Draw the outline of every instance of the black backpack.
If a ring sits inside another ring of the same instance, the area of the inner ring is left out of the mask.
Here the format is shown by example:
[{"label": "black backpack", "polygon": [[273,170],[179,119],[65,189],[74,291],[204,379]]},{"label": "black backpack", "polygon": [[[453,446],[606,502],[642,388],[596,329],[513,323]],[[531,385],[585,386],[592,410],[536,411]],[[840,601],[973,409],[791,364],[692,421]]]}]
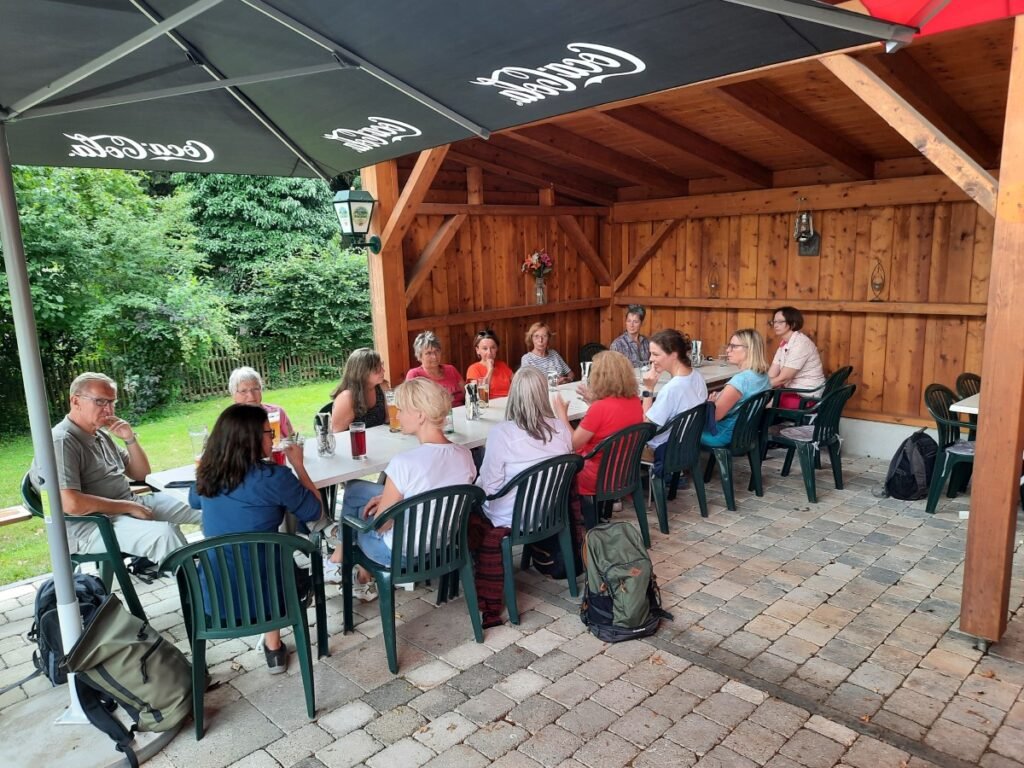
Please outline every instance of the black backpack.
[{"label": "black backpack", "polygon": [[938,450],[937,442],[925,433],[925,429],[921,428],[903,441],[892,458],[887,473],[884,485],[884,490],[888,496],[903,500],[916,500],[925,498],[928,494]]},{"label": "black backpack", "polygon": [[580,611],[581,620],[598,639],[611,643],[648,636],[656,632],[662,618],[672,619],[671,615],[661,608],[660,595],[652,564],[637,529],[626,521],[598,525],[587,532],[583,548],[583,557],[586,574],[586,585]]},{"label": "black backpack", "polygon": [[[562,580],[568,576],[558,536],[557,534],[540,541],[525,545],[529,550],[529,559],[534,568],[539,572],[553,579]],[[581,557],[574,557],[575,575],[578,576],[584,571]],[[572,546],[575,553],[579,552],[576,544],[575,537],[573,537]]]},{"label": "black backpack", "polygon": [[[60,665],[64,652],[59,623],[54,582],[50,579],[44,583],[37,593],[35,603],[34,622],[27,636],[28,640],[38,646],[32,656],[36,671],[32,676],[43,674],[50,680],[53,686],[61,685],[67,682],[67,673]],[[83,624],[87,628],[108,593],[101,579],[95,575],[79,573],[74,575],[74,587]]]}]

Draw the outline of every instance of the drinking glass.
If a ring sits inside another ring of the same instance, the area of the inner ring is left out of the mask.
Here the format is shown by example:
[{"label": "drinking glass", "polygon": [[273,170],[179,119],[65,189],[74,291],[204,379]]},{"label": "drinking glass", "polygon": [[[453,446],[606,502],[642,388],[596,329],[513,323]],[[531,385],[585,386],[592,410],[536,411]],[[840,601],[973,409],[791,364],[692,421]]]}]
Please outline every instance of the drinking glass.
[{"label": "drinking glass", "polygon": [[364,460],[366,457],[366,427],[364,422],[353,422],[349,428],[352,458],[358,460]]},{"label": "drinking glass", "polygon": [[487,408],[489,401],[489,387],[485,379],[476,379],[477,386],[479,405],[481,409]]},{"label": "drinking glass", "polygon": [[195,463],[198,466],[208,438],[208,433],[206,425],[193,425],[188,427],[188,432],[190,440],[191,448]]},{"label": "drinking glass", "polygon": [[400,424],[398,418],[398,411],[395,392],[392,390],[385,390],[385,398],[389,420],[389,431],[393,433],[397,433],[401,431]]},{"label": "drinking glass", "polygon": [[276,411],[272,411],[267,413],[269,425],[273,431],[273,445],[275,446],[279,445],[282,437],[281,426],[281,419],[280,412]]}]

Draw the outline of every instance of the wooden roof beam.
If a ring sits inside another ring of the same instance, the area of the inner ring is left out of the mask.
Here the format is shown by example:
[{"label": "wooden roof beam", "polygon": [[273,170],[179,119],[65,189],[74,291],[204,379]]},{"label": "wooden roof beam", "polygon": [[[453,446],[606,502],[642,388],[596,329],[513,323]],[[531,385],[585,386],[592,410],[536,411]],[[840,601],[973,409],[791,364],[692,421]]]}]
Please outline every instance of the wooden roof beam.
[{"label": "wooden roof beam", "polygon": [[689,194],[689,180],[642,160],[616,151],[564,129],[553,125],[539,125],[502,134],[502,136],[521,142],[530,147],[552,152],[572,161],[614,176],[624,181],[644,185],[677,196]]},{"label": "wooden roof beam", "polygon": [[638,133],[667,145],[717,172],[738,177],[759,187],[772,187],[772,171],[728,148],[694,132],[650,109],[642,106],[630,106],[594,113],[629,128]]},{"label": "wooden roof beam", "polygon": [[564,232],[575,247],[581,259],[585,262],[600,285],[610,285],[612,281],[610,273],[594,246],[588,239],[574,216],[570,215],[559,215],[555,218]]},{"label": "wooden roof beam", "polygon": [[545,188],[554,183],[563,194],[602,205],[611,205],[617,197],[612,187],[567,171],[553,168],[548,164],[495,145],[493,140],[485,144],[479,142],[458,144],[449,154],[449,158],[468,166],[479,166],[493,174],[525,182],[538,188]]},{"label": "wooden roof beam", "polygon": [[940,130],[961,147],[983,167],[990,168],[998,165],[999,153],[997,146],[962,107],[954,101],[931,75],[904,49],[895,53],[865,57],[862,61]]},{"label": "wooden roof beam", "polygon": [[824,156],[828,163],[857,180],[871,179],[874,175],[874,164],[872,159],[803,112],[760,83],[752,81],[717,88],[712,92],[733,110],[788,141],[793,141]]},{"label": "wooden roof beam", "polygon": [[381,238],[383,249],[388,249],[392,243],[401,243],[429,189],[449,150],[449,145],[442,146],[422,151],[419,155],[412,172],[403,189],[383,231]]},{"label": "wooden roof beam", "polygon": [[991,215],[995,214],[997,184],[996,179],[950,139],[883,80],[862,63],[846,54],[839,54],[820,59],[823,65],[937,167],[969,196]]},{"label": "wooden roof beam", "polygon": [[467,218],[465,213],[446,217],[421,254],[412,269],[408,278],[405,292],[406,306],[410,305],[431,271]]},{"label": "wooden roof beam", "polygon": [[616,278],[613,291],[617,293],[634,278],[637,273],[654,255],[668,237],[682,220],[677,218],[662,222],[654,232],[651,238],[646,244],[643,251],[633,260],[625,265],[620,275]]}]

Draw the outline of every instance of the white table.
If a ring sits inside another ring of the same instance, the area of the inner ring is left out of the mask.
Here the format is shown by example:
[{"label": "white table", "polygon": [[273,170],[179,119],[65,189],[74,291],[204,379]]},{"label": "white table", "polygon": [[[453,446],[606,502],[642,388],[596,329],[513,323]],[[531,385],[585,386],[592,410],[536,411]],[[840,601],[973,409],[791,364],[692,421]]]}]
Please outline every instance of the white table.
[{"label": "white table", "polygon": [[[395,455],[413,448],[418,444],[414,436],[391,433],[387,424],[368,429],[366,433],[367,455],[363,460],[352,459],[349,432],[336,433],[336,451],[333,457],[318,457],[315,438],[306,439],[304,447],[304,462],[307,472],[318,489],[350,480],[370,476],[374,477],[385,469]],[[452,409],[456,433],[447,435],[452,442],[471,448],[483,446],[491,428],[504,420],[506,397],[491,399],[488,407],[482,410],[480,420],[467,420],[465,406]],[[195,471],[194,463],[185,466],[150,474],[147,478],[148,484],[163,490],[169,481],[194,481]],[[709,388],[722,384],[739,371],[735,366],[710,363],[695,369],[704,377]],[[581,419],[589,407],[576,392],[577,382],[558,386],[559,394],[569,403],[568,413],[571,420]],[[665,374],[655,390],[660,388],[670,378]],[[187,489],[180,489],[179,495],[187,494]],[[167,489],[172,492],[179,489]]]},{"label": "white table", "polygon": [[954,412],[974,415],[978,415],[979,411],[980,393],[958,401],[950,406],[950,410]]}]

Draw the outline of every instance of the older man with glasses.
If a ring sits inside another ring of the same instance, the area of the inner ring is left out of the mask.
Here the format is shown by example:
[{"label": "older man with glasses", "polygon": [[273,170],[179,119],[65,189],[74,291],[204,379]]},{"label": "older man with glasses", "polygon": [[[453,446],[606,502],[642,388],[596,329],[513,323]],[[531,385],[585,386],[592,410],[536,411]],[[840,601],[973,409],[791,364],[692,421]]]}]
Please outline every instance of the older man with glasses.
[{"label": "older man with glasses", "polygon": [[[202,513],[169,494],[159,493],[136,495],[131,488],[131,481],[142,481],[151,470],[148,457],[130,423],[115,415],[117,384],[103,373],[86,372],[77,377],[70,386],[70,410],[66,417],[52,429],[62,506],[68,518],[68,534],[79,552],[101,552],[105,548],[96,526],[74,521],[74,516],[100,512],[110,517],[122,551],[157,562],[186,542],[178,526],[184,523],[200,524]],[[38,465],[34,465],[30,476],[39,487]],[[114,438],[122,441],[123,447],[118,446]]]}]

